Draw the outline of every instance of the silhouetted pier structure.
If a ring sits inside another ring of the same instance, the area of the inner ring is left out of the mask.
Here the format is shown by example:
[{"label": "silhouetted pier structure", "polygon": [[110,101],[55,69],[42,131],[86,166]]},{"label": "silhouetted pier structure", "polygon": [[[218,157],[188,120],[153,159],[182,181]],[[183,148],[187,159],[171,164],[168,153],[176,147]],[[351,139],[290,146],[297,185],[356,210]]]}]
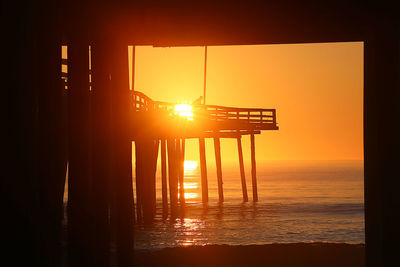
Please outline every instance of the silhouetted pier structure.
[{"label": "silhouetted pier structure", "polygon": [[151,221],[155,215],[156,193],[156,170],[159,144],[161,141],[161,161],[163,214],[168,215],[167,178],[166,166],[168,165],[171,216],[177,213],[178,201],[181,205],[185,203],[184,194],[184,169],[185,139],[199,139],[199,144],[201,179],[202,203],[208,203],[208,187],[205,146],[205,138],[212,138],[214,142],[218,187],[219,202],[224,202],[220,138],[235,138],[237,142],[243,199],[246,203],[248,199],[241,139],[243,135],[250,135],[251,141],[251,157],[253,201],[258,201],[256,170],[255,143],[255,135],[264,130],[278,130],[275,109],[241,108],[199,104],[192,105],[154,101],[141,92],[132,91],[131,97],[133,109],[131,138],[136,143],[136,170],[137,220]]}]

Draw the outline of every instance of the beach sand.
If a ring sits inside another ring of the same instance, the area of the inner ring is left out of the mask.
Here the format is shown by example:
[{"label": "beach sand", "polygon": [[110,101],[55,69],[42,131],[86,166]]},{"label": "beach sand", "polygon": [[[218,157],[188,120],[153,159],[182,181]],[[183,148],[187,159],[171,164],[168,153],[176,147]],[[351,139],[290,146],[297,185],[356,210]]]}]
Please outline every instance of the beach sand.
[{"label": "beach sand", "polygon": [[212,266],[272,266],[276,267],[283,266],[305,266],[309,267],[314,266],[350,266],[354,267],[361,266],[365,266],[365,244],[325,243],[291,243],[289,244],[275,244],[259,245],[239,246],[215,245],[167,248],[153,251],[147,250],[135,250],[134,258],[135,266],[190,266],[188,267],[201,266],[205,267]]}]

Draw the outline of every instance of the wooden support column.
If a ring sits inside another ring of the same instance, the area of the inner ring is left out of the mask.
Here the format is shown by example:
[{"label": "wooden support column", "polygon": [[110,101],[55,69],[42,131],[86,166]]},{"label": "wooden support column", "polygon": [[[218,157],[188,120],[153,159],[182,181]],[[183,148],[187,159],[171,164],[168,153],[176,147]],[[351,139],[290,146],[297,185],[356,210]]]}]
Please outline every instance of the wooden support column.
[{"label": "wooden support column", "polygon": [[143,169],[143,153],[141,141],[137,140],[135,142],[135,154],[136,162],[135,160],[136,167],[135,165],[136,186],[136,218],[138,223],[139,223],[143,222],[143,218],[142,207],[143,200],[142,199],[143,195],[142,191],[143,191],[142,187]]},{"label": "wooden support column", "polygon": [[167,182],[167,168],[166,149],[166,140],[161,140],[161,172],[162,192],[162,198],[163,214],[164,219],[168,214],[168,209]]},{"label": "wooden support column", "polygon": [[140,175],[139,179],[141,187],[139,189],[141,197],[141,204],[142,210],[143,222],[147,224],[152,223],[155,216],[156,206],[156,192],[155,187],[156,167],[158,151],[158,141],[148,138],[141,140],[142,146],[140,150],[141,155],[138,156],[142,158],[140,162],[142,170],[138,175]]},{"label": "wooden support column", "polygon": [[178,155],[178,160],[179,178],[179,200],[181,205],[183,206],[185,203],[184,183],[184,168],[185,148],[185,139],[178,139],[178,147],[180,147]]},{"label": "wooden support column", "polygon": [[256,202],[258,201],[257,182],[256,171],[256,165],[255,146],[255,138],[254,134],[252,134],[250,135],[251,139],[251,163],[252,183],[253,197],[253,201]]},{"label": "wooden support column", "polygon": [[90,102],[89,87],[88,43],[78,39],[73,39],[73,43],[68,48],[68,151],[68,158],[69,162],[68,175],[68,205],[67,209],[68,223],[68,264],[72,266],[86,266],[90,265],[88,254],[90,254],[91,245],[90,224],[91,220],[90,211],[90,201],[89,197],[90,187],[90,139],[90,111],[89,106]]},{"label": "wooden support column", "polygon": [[205,144],[205,139],[203,138],[199,138],[199,144],[200,158],[201,178],[202,195],[202,199],[203,203],[207,203],[208,201],[208,189],[207,170],[206,163]]},{"label": "wooden support column", "polygon": [[171,217],[175,217],[177,213],[178,197],[178,175],[176,165],[176,140],[174,139],[168,139],[167,142],[168,156],[168,160],[169,182],[170,197],[171,211]]},{"label": "wooden support column", "polygon": [[112,120],[113,164],[111,184],[113,191],[113,199],[111,209],[111,222],[114,222],[114,229],[116,234],[117,266],[128,266],[133,264],[133,259],[132,255],[133,247],[133,236],[134,210],[133,199],[132,176],[132,158],[130,128],[128,127],[131,122],[130,116],[131,112],[129,93],[129,75],[128,52],[128,46],[122,42],[115,42],[109,52],[113,54],[111,64],[112,109]]},{"label": "wooden support column", "polygon": [[155,139],[157,140],[152,140],[151,162],[151,167],[149,175],[150,183],[150,192],[151,198],[150,196],[151,216],[151,220],[153,220],[155,216],[156,212],[156,178],[157,164],[159,148],[159,140]]},{"label": "wooden support column", "polygon": [[[65,91],[60,81],[61,50],[56,35],[58,23],[51,11],[41,11],[42,15],[47,16],[39,18],[41,26],[37,33],[36,54],[36,62],[30,62],[29,71],[34,72],[34,79],[30,79],[26,74],[13,74],[18,79],[25,79],[30,83],[25,90],[30,90],[38,93],[37,98],[28,99],[37,105],[33,113],[36,117],[33,122],[37,123],[37,128],[31,128],[28,133],[37,138],[36,156],[35,161],[37,168],[38,187],[31,190],[38,194],[39,209],[36,213],[31,211],[34,216],[40,241],[39,245],[41,266],[51,266],[60,265],[62,261],[62,239],[63,197],[65,181],[66,165],[66,114]],[[14,89],[7,84],[1,83],[6,95],[2,98],[5,102],[9,102],[7,92]],[[10,119],[11,110],[5,109],[4,113],[6,120]],[[2,123],[3,132],[12,130]],[[21,156],[25,157],[24,151],[15,148]],[[10,139],[3,137],[4,142],[10,142],[14,144]],[[31,174],[26,177],[31,181],[35,176]],[[3,180],[4,170],[2,166],[1,180]],[[18,168],[27,168],[22,163]],[[77,60],[79,68],[82,61]],[[80,107],[84,109],[89,106],[85,105]],[[28,186],[22,182],[21,187]],[[9,154],[3,153],[7,159]],[[6,219],[10,215],[6,211]],[[2,50],[7,54],[11,51]],[[24,43],[26,48],[30,44]],[[19,201],[22,199],[15,197]],[[85,130],[85,128],[77,130]]]},{"label": "wooden support column", "polygon": [[365,224],[365,234],[367,266],[390,266],[390,262],[396,261],[398,257],[398,247],[393,245],[399,238],[399,229],[398,225],[400,220],[398,191],[399,187],[399,179],[393,174],[398,172],[400,143],[398,138],[400,134],[400,129],[397,122],[400,111],[399,99],[400,93],[400,40],[398,24],[385,17],[371,23],[370,34],[364,43],[364,163]]},{"label": "wooden support column", "polygon": [[244,166],[243,157],[242,146],[241,142],[241,138],[240,135],[237,139],[238,149],[239,161],[241,177],[242,190],[243,196],[243,201],[246,202],[248,201],[247,188],[246,183]]},{"label": "wooden support column", "polygon": [[221,156],[220,143],[220,139],[219,137],[215,137],[214,140],[214,149],[215,153],[216,167],[218,184],[218,188],[219,202],[223,202],[224,201],[223,188],[222,171]]},{"label": "wooden support column", "polygon": [[111,159],[112,131],[111,116],[112,112],[111,99],[111,94],[110,65],[111,64],[110,45],[106,37],[102,34],[100,34],[103,38],[96,39],[95,43],[91,45],[92,59],[92,114],[93,128],[92,132],[93,144],[92,154],[93,166],[93,178],[95,182],[92,183],[92,192],[93,204],[91,208],[93,219],[91,223],[91,229],[93,233],[92,245],[94,266],[109,266],[110,254],[110,227],[109,223],[110,187]]}]

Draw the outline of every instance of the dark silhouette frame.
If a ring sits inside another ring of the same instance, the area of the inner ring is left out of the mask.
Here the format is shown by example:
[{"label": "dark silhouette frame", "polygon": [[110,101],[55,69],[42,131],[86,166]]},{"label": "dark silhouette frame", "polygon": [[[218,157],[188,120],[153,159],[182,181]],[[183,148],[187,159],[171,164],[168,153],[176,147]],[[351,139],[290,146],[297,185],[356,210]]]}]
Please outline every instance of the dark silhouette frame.
[{"label": "dark silhouette frame", "polygon": [[4,61],[2,129],[4,143],[1,194],[6,211],[7,243],[10,250],[25,255],[13,260],[23,262],[28,259],[32,265],[53,266],[60,262],[60,252],[56,249],[60,244],[61,199],[67,144],[65,119],[61,109],[64,104],[62,91],[51,90],[60,85],[59,70],[61,63],[60,44],[85,47],[89,44],[150,45],[163,46],[306,43],[364,41],[364,134],[366,257],[368,266],[386,266],[397,259],[399,232],[398,194],[397,161],[400,144],[397,124],[399,111],[400,73],[400,49],[399,18],[397,9],[389,4],[381,6],[362,4],[356,1],[326,1],[316,4],[306,1],[298,3],[263,1],[196,1],[187,3],[182,1],[164,1],[155,3],[126,1],[69,1],[53,1],[47,5],[28,0],[24,5],[8,0],[2,2],[2,22],[5,37],[2,46],[6,56]]}]

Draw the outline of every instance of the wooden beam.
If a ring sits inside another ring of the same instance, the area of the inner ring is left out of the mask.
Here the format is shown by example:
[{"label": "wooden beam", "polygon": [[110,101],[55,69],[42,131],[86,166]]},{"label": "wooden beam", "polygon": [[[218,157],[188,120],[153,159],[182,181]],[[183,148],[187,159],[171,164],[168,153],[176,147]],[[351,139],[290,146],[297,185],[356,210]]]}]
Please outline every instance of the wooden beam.
[{"label": "wooden beam", "polygon": [[200,158],[201,178],[202,195],[202,199],[203,203],[207,203],[208,201],[208,189],[207,170],[206,162],[205,145],[205,139],[203,138],[199,138],[199,146]]},{"label": "wooden beam", "polygon": [[243,157],[242,146],[241,141],[241,137],[238,137],[237,140],[238,149],[239,161],[240,170],[241,178],[242,189],[243,197],[243,201],[246,202],[248,201],[247,188],[246,183],[244,166]]},{"label": "wooden beam", "polygon": [[222,202],[224,201],[223,189],[222,170],[221,157],[220,142],[220,138],[216,137],[214,139],[214,146],[216,165],[217,177],[218,183],[218,187],[219,201]]},{"label": "wooden beam", "polygon": [[257,182],[256,173],[256,165],[255,146],[255,138],[254,134],[252,134],[250,135],[251,141],[251,164],[252,181],[253,197],[253,201],[256,202],[258,201]]}]

